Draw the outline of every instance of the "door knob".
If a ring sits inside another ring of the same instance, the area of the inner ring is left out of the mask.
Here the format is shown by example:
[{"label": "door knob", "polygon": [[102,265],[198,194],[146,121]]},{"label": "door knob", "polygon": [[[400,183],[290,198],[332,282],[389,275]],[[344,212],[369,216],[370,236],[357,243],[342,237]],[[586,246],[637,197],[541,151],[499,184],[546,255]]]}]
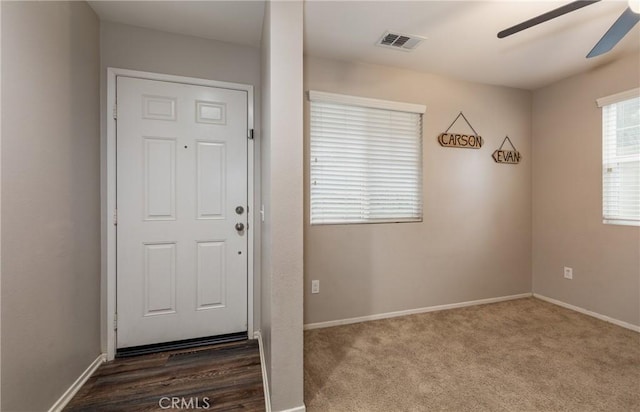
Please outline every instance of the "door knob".
[{"label": "door knob", "polygon": [[239,215],[243,214],[244,210],[245,209],[241,206],[237,206],[235,209],[235,212]]},{"label": "door knob", "polygon": [[244,224],[242,223],[236,223],[235,228],[238,232],[240,232],[244,230]]}]

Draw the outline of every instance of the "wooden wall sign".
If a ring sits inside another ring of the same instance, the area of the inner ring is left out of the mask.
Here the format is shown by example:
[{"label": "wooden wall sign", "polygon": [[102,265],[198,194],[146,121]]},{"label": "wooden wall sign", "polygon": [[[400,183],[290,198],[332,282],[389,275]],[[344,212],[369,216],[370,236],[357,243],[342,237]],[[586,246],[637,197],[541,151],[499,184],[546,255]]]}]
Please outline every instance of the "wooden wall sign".
[{"label": "wooden wall sign", "polygon": [[[446,131],[442,133],[438,136],[438,141],[441,146],[445,147],[468,148],[478,149],[482,147],[483,141],[482,137],[477,134],[477,133],[461,111],[459,114]],[[473,132],[473,134],[466,134],[450,133],[448,132],[460,117],[462,117]]]},{"label": "wooden wall sign", "polygon": [[[492,157],[496,163],[514,164],[518,164],[521,159],[521,155],[519,151],[515,147],[507,135],[498,149],[493,152]],[[503,150],[503,145],[507,140],[511,146],[513,150]]]}]

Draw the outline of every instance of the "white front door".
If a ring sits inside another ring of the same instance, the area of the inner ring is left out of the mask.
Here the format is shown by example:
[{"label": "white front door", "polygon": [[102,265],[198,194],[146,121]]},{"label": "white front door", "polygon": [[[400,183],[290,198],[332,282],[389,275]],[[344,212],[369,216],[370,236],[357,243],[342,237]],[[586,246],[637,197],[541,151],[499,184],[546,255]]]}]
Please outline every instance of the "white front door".
[{"label": "white front door", "polygon": [[247,331],[247,93],[243,91],[118,76],[117,81],[117,347],[122,348]]}]

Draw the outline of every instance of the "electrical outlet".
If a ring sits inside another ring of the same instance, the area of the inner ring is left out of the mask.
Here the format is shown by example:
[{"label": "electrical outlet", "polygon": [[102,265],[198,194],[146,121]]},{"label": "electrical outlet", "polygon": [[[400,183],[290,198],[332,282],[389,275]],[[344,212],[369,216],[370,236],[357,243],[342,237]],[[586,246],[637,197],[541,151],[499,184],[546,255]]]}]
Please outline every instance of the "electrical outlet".
[{"label": "electrical outlet", "polygon": [[319,293],[319,280],[312,280],[311,291],[312,294],[316,294]]},{"label": "electrical outlet", "polygon": [[569,279],[573,279],[573,269],[569,267],[564,267],[564,278]]}]

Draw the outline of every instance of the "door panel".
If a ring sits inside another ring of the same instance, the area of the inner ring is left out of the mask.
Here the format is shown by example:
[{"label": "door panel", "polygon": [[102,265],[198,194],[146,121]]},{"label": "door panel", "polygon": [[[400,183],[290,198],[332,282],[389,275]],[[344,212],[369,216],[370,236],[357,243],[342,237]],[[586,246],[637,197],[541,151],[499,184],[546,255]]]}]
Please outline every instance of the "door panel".
[{"label": "door panel", "polygon": [[[247,226],[247,93],[243,91],[122,77],[117,78],[118,117],[117,122],[117,312],[118,316],[117,347],[120,348],[247,331],[247,231],[236,231],[236,222]],[[246,211],[239,215],[234,210],[240,205]]]},{"label": "door panel", "polygon": [[198,242],[197,257],[197,289],[198,293],[197,310],[204,310],[214,308],[224,307],[226,299],[225,279],[224,275],[225,271],[225,242]]},{"label": "door panel", "polygon": [[197,189],[197,206],[198,210],[197,215],[198,219],[224,219],[226,168],[225,143],[207,142],[200,141],[196,143],[197,163]]},{"label": "door panel", "polygon": [[176,177],[175,165],[176,155],[176,139],[172,138],[143,137],[144,145],[144,174],[143,189],[145,197],[145,220],[175,220],[176,192],[175,193]]},{"label": "door panel", "polygon": [[176,243],[165,243],[163,244],[145,244],[144,257],[144,298],[145,305],[144,316],[150,316],[163,314],[176,313],[176,307],[175,287],[176,279]]}]

